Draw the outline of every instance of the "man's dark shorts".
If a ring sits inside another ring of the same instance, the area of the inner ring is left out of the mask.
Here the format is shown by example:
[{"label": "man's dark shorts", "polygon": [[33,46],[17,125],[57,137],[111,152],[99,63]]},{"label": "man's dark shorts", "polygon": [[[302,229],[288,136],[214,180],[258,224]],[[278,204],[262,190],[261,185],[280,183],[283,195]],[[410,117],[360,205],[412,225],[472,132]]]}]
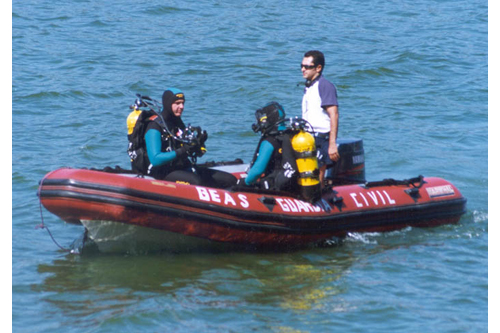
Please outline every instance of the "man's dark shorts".
[{"label": "man's dark shorts", "polygon": [[321,168],[324,164],[328,168],[336,164],[336,162],[332,161],[329,157],[328,151],[329,145],[329,137],[317,136],[315,138],[316,147],[317,151],[318,165]]}]

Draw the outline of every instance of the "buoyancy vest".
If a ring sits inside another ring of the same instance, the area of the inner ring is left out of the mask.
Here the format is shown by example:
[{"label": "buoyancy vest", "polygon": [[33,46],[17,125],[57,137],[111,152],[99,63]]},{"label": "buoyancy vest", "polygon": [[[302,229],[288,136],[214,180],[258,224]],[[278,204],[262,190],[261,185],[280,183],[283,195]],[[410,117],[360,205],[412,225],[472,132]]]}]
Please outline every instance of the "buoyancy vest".
[{"label": "buoyancy vest", "polygon": [[[262,179],[260,180],[259,185],[264,188],[268,189],[295,192],[297,189],[297,176],[298,178],[297,166],[294,155],[289,134],[285,133],[279,133],[275,135],[267,135],[262,138],[257,148],[258,151],[263,141],[268,141],[273,147],[273,154],[267,166]],[[257,154],[252,162],[255,162]]]},{"label": "buoyancy vest", "polygon": [[145,111],[136,109],[130,113],[127,119],[128,133],[128,152],[131,162],[132,170],[143,175],[149,175],[161,180],[171,171],[188,167],[192,165],[188,158],[176,159],[164,165],[157,167],[153,167],[149,160],[146,147],[145,136],[148,129],[155,129],[160,131],[162,140],[161,149],[162,152],[172,151],[178,148],[178,144],[171,135],[161,117],[152,111]]},{"label": "buoyancy vest", "polygon": [[127,151],[131,161],[132,170],[143,175],[147,174],[147,170],[150,163],[147,155],[144,135],[149,119],[156,114],[152,111],[147,111],[138,109],[134,109],[129,115],[127,119],[128,135],[128,147]]}]

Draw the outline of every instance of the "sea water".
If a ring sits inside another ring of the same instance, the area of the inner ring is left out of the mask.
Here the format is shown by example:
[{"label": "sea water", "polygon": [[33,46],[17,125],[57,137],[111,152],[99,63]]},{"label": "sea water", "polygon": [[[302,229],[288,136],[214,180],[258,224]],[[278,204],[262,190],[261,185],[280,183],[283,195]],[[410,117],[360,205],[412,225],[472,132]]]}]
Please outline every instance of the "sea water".
[{"label": "sea water", "polygon": [[[74,0],[61,2],[20,0],[12,2],[12,327],[15,332],[345,332],[486,332],[488,323],[488,2],[479,0],[355,1],[219,1],[215,0],[175,1]],[[299,116],[304,85],[299,66],[305,51],[319,48],[326,56],[325,76],[337,86],[340,112],[339,137],[364,139],[367,180],[404,179],[420,175],[443,177],[457,186],[468,200],[468,210],[458,224],[429,229],[410,228],[390,233],[351,234],[344,240],[325,247],[282,253],[253,253],[241,252],[133,255],[80,255],[61,252],[46,230],[35,228],[43,220],[57,243],[66,248],[83,235],[83,227],[66,224],[44,209],[40,210],[37,194],[38,183],[46,173],[60,167],[128,167],[126,116],[137,92],[160,100],[163,90],[176,86],[187,95],[183,120],[208,131],[207,153],[199,162],[240,158],[249,163],[259,138],[251,129],[255,110],[273,100],[283,104],[288,116]]]}]

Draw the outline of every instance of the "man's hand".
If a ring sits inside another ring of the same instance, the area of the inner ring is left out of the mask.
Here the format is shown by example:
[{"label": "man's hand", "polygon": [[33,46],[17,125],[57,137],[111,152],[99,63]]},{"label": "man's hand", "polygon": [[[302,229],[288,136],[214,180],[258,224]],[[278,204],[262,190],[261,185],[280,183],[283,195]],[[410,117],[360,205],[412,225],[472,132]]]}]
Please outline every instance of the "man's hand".
[{"label": "man's hand", "polygon": [[329,156],[332,161],[337,162],[340,158],[340,154],[339,156],[337,145],[335,144],[330,144],[329,147],[328,152]]}]

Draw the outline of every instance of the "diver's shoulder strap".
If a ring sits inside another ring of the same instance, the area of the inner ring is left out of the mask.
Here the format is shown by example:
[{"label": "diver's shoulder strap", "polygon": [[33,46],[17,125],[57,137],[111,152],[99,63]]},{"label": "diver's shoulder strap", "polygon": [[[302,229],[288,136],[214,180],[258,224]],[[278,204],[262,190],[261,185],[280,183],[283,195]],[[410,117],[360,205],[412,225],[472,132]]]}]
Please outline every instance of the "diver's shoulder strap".
[{"label": "diver's shoulder strap", "polygon": [[287,162],[291,168],[291,169],[295,170],[299,169],[297,167],[295,153],[292,146],[290,134],[286,133],[285,133],[281,135],[282,157],[282,163],[284,166]]},{"label": "diver's shoulder strap", "polygon": [[259,151],[261,146],[264,141],[268,141],[273,147],[274,151],[278,151],[281,147],[281,140],[277,139],[277,135],[263,135],[265,136],[261,136],[253,156],[252,160],[250,164],[250,167],[254,164],[258,156]]},{"label": "diver's shoulder strap", "polygon": [[163,132],[168,132],[168,130],[167,126],[162,117],[161,117],[156,114],[155,114],[148,118],[148,121],[153,121],[157,124],[159,125]]},{"label": "diver's shoulder strap", "polygon": [[281,147],[281,138],[280,138],[277,136],[271,135],[270,135],[263,137],[263,139],[259,144],[259,146],[262,142],[263,141],[268,141],[273,147],[276,151],[280,149]]}]

